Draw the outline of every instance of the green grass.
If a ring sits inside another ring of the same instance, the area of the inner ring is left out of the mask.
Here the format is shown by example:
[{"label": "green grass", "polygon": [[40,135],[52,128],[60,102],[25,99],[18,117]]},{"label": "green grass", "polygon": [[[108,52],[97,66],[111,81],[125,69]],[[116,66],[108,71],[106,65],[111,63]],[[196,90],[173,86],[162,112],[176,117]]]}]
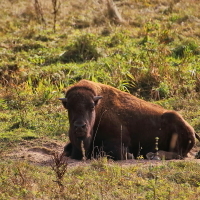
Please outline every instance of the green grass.
[{"label": "green grass", "polygon": [[139,162],[131,166],[122,166],[119,164],[100,160],[102,161],[94,161],[90,164],[73,167],[68,167],[66,172],[62,180],[63,188],[61,189],[57,183],[56,174],[50,167],[38,167],[25,162],[1,162],[1,173],[0,177],[1,181],[0,190],[1,190],[0,199],[9,199],[13,198],[18,199],[30,199],[34,198],[43,199],[113,199],[113,198],[118,199],[198,199],[200,192],[199,188],[200,180],[200,165],[196,163],[183,161],[179,162],[172,162],[159,164],[145,165]]},{"label": "green grass", "polygon": [[200,103],[199,99],[200,85],[200,29],[199,25],[200,15],[200,4],[184,0],[176,1],[125,0],[114,1],[126,23],[118,24],[109,17],[107,6],[101,1],[63,1],[58,13],[55,29],[53,27],[53,9],[51,1],[39,1],[42,10],[35,10],[35,1],[2,0],[0,14],[0,119],[0,155],[3,159],[0,163],[0,199],[45,199],[99,199],[198,199],[200,178],[199,177],[199,164],[191,162],[177,162],[164,163],[158,166],[151,166],[144,167],[139,164],[127,167],[108,163],[104,160],[94,161],[90,165],[68,168],[63,180],[64,191],[60,192],[54,172],[50,167],[35,166],[29,163],[4,159],[4,154],[9,148],[10,144],[16,146],[21,141],[45,137],[63,141],[63,135],[67,133],[69,127],[67,115],[58,98],[63,96],[65,88],[83,78],[97,82],[108,84],[146,100],[154,102],[166,108],[179,111],[190,124],[195,128],[196,132],[200,132]]}]

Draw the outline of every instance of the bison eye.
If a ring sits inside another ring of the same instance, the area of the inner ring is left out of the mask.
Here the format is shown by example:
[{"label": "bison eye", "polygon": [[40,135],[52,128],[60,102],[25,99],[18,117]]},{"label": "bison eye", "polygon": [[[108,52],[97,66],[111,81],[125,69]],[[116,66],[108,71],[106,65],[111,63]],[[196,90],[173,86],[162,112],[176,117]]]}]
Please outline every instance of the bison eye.
[{"label": "bison eye", "polygon": [[95,106],[95,104],[94,103],[90,105],[91,110],[94,110]]}]

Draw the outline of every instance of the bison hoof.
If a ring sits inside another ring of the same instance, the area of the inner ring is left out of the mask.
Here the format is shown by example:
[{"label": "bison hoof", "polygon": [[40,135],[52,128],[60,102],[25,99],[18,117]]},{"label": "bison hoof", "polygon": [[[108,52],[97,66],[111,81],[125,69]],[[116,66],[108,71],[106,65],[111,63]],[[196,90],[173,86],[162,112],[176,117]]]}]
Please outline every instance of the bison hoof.
[{"label": "bison hoof", "polygon": [[128,152],[127,158],[130,159],[135,159],[133,154],[129,153]]},{"label": "bison hoof", "polygon": [[155,153],[150,152],[146,154],[146,158],[149,160],[161,160],[160,156],[159,155],[155,155],[157,154]]}]

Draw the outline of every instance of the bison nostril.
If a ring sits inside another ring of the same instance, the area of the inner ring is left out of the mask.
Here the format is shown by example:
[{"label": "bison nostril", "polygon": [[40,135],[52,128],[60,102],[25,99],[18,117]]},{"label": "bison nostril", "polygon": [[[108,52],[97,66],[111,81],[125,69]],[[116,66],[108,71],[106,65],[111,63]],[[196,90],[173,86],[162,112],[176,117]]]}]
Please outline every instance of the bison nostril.
[{"label": "bison nostril", "polygon": [[86,127],[86,123],[79,123],[75,122],[74,124],[75,128],[85,128]]}]

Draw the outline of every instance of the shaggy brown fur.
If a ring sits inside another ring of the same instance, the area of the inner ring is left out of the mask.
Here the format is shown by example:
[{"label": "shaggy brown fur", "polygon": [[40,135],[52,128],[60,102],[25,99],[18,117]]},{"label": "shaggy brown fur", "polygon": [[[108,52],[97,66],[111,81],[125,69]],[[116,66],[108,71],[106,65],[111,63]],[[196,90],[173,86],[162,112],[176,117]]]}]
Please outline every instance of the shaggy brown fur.
[{"label": "shaggy brown fur", "polygon": [[83,141],[87,158],[95,157],[104,152],[112,158],[117,160],[126,158],[127,156],[133,154],[135,158],[139,155],[144,155],[155,150],[155,137],[159,137],[159,142],[158,147],[160,150],[174,152],[183,157],[187,156],[187,153],[191,150],[195,143],[195,133],[193,128],[183,119],[181,115],[174,111],[170,111],[166,110],[162,107],[140,99],[128,93],[119,90],[110,86],[85,80],[81,80],[67,90],[65,98],[61,98],[63,105],[68,111],[70,127],[69,132],[70,143],[65,148],[66,155],[76,159],[81,159],[83,155],[81,151],[81,141]]}]

